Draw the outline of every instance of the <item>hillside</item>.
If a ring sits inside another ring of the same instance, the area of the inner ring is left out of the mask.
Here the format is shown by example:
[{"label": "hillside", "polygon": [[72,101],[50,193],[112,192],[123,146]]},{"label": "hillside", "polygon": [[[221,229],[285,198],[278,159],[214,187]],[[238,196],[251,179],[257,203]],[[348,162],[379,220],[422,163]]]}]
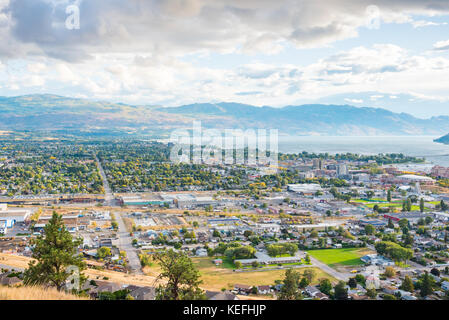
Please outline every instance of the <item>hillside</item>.
[{"label": "hillside", "polygon": [[446,135],[434,140],[436,142],[442,143],[445,144],[449,144],[449,134]]},{"label": "hillside", "polygon": [[0,300],[87,300],[87,298],[83,298],[73,295],[62,292],[59,292],[55,289],[46,289],[39,287],[14,287],[0,286]]},{"label": "hillside", "polygon": [[405,113],[396,113],[380,108],[355,107],[347,105],[314,104],[276,108],[267,106],[259,107],[236,103],[209,103],[185,105],[177,107],[135,106],[118,103],[64,97],[53,95],[29,95],[16,97],[0,97],[0,130],[35,131],[77,135],[113,136],[132,135],[167,137],[174,128],[191,128],[193,120],[202,120],[202,127],[219,129],[230,128],[268,128],[279,129],[282,134],[299,135],[439,135],[449,132],[449,117],[443,116],[421,119]]}]

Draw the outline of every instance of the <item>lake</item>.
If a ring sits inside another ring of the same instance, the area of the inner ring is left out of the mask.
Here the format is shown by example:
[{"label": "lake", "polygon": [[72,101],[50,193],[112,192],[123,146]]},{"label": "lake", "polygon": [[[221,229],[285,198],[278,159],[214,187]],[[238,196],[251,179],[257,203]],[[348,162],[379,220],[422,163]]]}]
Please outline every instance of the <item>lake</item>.
[{"label": "lake", "polygon": [[373,154],[386,153],[402,153],[406,155],[420,157],[425,157],[429,163],[445,166],[449,166],[449,145],[432,142],[439,137],[423,136],[359,136],[355,137],[343,136],[279,136],[278,146],[281,153],[298,153],[304,151],[318,153],[328,153],[332,154],[341,153]]}]

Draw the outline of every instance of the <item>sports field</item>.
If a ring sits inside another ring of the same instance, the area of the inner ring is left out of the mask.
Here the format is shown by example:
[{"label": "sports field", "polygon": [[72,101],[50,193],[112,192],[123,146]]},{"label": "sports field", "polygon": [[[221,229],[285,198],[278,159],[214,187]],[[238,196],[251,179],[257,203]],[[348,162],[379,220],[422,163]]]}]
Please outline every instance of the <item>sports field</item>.
[{"label": "sports field", "polygon": [[359,259],[363,256],[370,253],[374,253],[372,251],[366,248],[344,248],[340,249],[331,249],[313,250],[307,251],[308,254],[320,261],[332,267],[339,266],[356,266],[365,264]]}]

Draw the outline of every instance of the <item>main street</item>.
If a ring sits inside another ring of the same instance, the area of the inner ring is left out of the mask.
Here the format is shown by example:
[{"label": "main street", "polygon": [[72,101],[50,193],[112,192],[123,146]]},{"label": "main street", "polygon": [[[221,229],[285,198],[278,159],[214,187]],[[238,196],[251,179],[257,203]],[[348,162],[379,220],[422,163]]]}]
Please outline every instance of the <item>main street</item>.
[{"label": "main street", "polygon": [[[141,266],[139,257],[136,250],[132,244],[132,238],[129,233],[124,222],[120,212],[118,212],[114,215],[118,225],[118,231],[117,235],[119,242],[119,248],[126,252],[127,257],[129,261],[129,266],[132,272],[138,274],[142,274]],[[95,157],[100,174],[102,178],[105,192],[105,205],[110,206],[116,206],[113,194],[102,166],[96,154]]]}]

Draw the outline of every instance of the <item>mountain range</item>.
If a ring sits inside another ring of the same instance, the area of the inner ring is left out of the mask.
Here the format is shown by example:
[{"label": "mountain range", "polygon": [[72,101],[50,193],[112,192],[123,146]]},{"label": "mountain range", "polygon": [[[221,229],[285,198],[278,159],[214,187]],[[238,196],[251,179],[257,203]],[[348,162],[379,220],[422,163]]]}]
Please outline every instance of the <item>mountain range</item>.
[{"label": "mountain range", "polygon": [[406,113],[396,113],[380,108],[356,107],[348,105],[312,104],[276,108],[267,106],[259,107],[237,103],[199,103],[174,107],[169,107],[125,104],[66,97],[45,94],[43,95],[29,95],[13,97],[0,97],[0,130],[9,131],[34,130],[57,132],[95,133],[136,134],[140,135],[167,136],[171,130],[178,128],[191,128],[193,120],[201,120],[203,127],[222,129],[226,128],[253,129],[262,128],[279,130],[281,134],[299,135],[442,135],[449,132],[449,116],[437,116],[422,120]]}]

